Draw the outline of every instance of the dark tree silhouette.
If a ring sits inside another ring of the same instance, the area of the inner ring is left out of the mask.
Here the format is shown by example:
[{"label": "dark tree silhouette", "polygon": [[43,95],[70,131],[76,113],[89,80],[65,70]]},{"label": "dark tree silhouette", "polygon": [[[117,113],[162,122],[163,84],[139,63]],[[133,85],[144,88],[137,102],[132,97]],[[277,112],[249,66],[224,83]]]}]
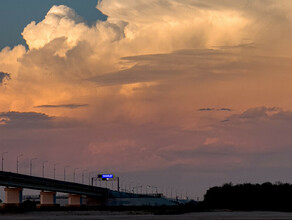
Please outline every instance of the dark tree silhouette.
[{"label": "dark tree silhouette", "polygon": [[204,198],[204,206],[208,209],[219,209],[242,210],[263,210],[286,211],[292,211],[292,185],[278,182],[275,184],[268,182],[261,184],[251,184],[249,183],[236,185],[232,185],[232,183],[227,183],[220,187],[213,187],[208,190]]}]

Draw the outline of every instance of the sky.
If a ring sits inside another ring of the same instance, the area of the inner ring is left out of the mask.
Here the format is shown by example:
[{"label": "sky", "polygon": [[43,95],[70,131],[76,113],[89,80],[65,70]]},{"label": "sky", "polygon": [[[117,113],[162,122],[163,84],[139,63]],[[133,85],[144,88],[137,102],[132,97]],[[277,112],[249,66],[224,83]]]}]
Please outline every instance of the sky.
[{"label": "sky", "polygon": [[56,1],[16,0],[3,0],[1,5],[0,34],[0,145],[2,152],[9,151],[4,156],[4,170],[15,172],[17,156],[21,154],[20,160],[20,173],[28,174],[30,161],[33,157],[33,174],[42,175],[42,162],[48,160],[46,164],[46,177],[52,177],[54,164],[57,163],[57,178],[62,179],[63,169],[67,165],[67,178],[72,179],[74,169],[80,181],[82,170],[85,174],[112,173],[120,177],[124,186],[148,185],[155,186],[165,193],[187,194],[192,198],[202,197],[208,188],[230,182],[237,183],[292,182],[292,152],[292,98],[291,75],[292,2],[288,0],[147,0]]}]

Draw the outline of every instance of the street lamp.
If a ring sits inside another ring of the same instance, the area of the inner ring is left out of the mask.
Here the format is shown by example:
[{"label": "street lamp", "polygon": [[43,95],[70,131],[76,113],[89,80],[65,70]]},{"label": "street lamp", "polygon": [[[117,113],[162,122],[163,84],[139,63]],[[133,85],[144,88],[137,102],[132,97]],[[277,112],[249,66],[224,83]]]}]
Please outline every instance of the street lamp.
[{"label": "street lamp", "polygon": [[146,194],[149,194],[147,192],[147,188],[152,188],[152,192],[153,194],[153,190],[152,186],[148,185],[146,187]]},{"label": "street lamp", "polygon": [[73,172],[73,181],[75,184],[75,171],[79,169],[80,168],[75,168]]},{"label": "street lamp", "polygon": [[93,172],[89,172],[88,175],[88,185],[90,185],[91,175]]},{"label": "street lamp", "polygon": [[55,178],[56,165],[59,165],[59,163],[55,163],[54,166],[54,180]]},{"label": "street lamp", "polygon": [[5,151],[7,152],[2,152],[2,172],[4,169],[4,154],[7,154],[9,152]]},{"label": "street lamp", "polygon": [[64,169],[64,182],[66,179],[66,168],[71,167],[69,166],[65,166]]},{"label": "street lamp", "polygon": [[87,170],[83,170],[82,173],[82,184],[84,184],[84,172],[88,170],[86,169]]},{"label": "street lamp", "polygon": [[92,187],[93,185],[94,180],[96,180],[95,175],[96,177],[95,173],[96,175],[96,172],[90,172],[88,173],[89,179],[89,186],[91,184]]},{"label": "street lamp", "polygon": [[17,165],[16,170],[18,174],[19,159],[22,155],[23,157],[23,154],[21,154],[17,156]]},{"label": "street lamp", "polygon": [[32,175],[32,161],[37,159],[38,158],[33,158],[31,159],[30,160],[30,175]]},{"label": "street lamp", "polygon": [[44,179],[45,173],[45,163],[49,161],[47,160],[45,161],[43,161],[42,166],[42,175]]},{"label": "street lamp", "polygon": [[120,180],[118,176],[117,178],[117,189],[119,193],[120,191]]},{"label": "street lamp", "polygon": [[165,191],[165,196],[167,199],[168,195],[168,188],[166,186]]},{"label": "street lamp", "polygon": [[[132,190],[134,194],[135,192],[135,188],[136,190],[137,195],[139,192],[138,193],[139,188],[142,189],[142,185],[138,185],[132,188],[134,189]],[[142,194],[142,193],[141,192],[141,194]]]}]

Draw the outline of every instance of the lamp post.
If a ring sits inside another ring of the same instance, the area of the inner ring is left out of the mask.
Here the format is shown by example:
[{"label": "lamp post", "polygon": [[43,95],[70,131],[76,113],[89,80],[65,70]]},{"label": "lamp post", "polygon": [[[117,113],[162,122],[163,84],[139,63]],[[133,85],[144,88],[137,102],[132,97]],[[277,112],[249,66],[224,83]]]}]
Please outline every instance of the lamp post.
[{"label": "lamp post", "polygon": [[31,159],[30,160],[30,175],[32,175],[32,161],[37,159],[38,158],[33,158]]},{"label": "lamp post", "polygon": [[59,165],[59,163],[55,163],[54,166],[54,180],[55,178],[56,165]]},{"label": "lamp post", "polygon": [[117,178],[117,189],[119,193],[120,191],[120,180],[118,176]]},{"label": "lamp post", "polygon": [[165,191],[165,196],[167,199],[168,195],[168,190],[166,186]]},{"label": "lamp post", "polygon": [[64,182],[66,179],[66,168],[71,167],[69,166],[65,166],[64,169]]},{"label": "lamp post", "polygon": [[7,152],[2,152],[2,172],[4,169],[4,154],[7,154],[9,152],[5,151]]},{"label": "lamp post", "polygon": [[87,170],[83,170],[82,173],[82,184],[84,184],[84,172],[88,170],[86,169]]},{"label": "lamp post", "polygon": [[96,176],[95,178],[96,174],[95,176],[96,172],[89,172],[88,176],[89,174],[89,185],[93,186],[94,182],[95,179],[96,181]]},{"label": "lamp post", "polygon": [[22,155],[23,157],[23,154],[21,154],[17,156],[17,163],[16,170],[18,174],[19,159]]},{"label": "lamp post", "polygon": [[151,188],[150,184],[149,186],[148,184],[146,187],[146,196],[148,193],[147,192],[147,188]]},{"label": "lamp post", "polygon": [[75,184],[75,171],[79,169],[80,168],[75,168],[73,172],[73,181]]},{"label": "lamp post", "polygon": [[[135,188],[136,190],[137,195],[139,192],[138,192],[140,187],[140,189],[142,189],[142,185],[138,185],[134,187],[133,188],[133,193],[135,193]],[[141,193],[142,195],[142,192]]]},{"label": "lamp post", "polygon": [[91,175],[92,172],[89,172],[88,175],[88,185],[90,185]]},{"label": "lamp post", "polygon": [[43,161],[42,166],[42,176],[44,179],[45,173],[45,163],[49,161],[47,160],[45,161]]}]

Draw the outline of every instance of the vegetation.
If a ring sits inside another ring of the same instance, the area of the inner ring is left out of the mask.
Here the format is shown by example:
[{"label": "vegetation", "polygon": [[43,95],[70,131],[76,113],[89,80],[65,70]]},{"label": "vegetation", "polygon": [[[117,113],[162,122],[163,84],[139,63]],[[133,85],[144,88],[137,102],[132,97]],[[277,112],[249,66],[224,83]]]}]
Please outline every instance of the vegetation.
[{"label": "vegetation", "polygon": [[292,211],[292,185],[288,184],[284,184],[279,182],[274,184],[268,182],[261,184],[252,184],[248,183],[246,184],[232,185],[232,183],[226,184],[220,187],[213,187],[208,190],[205,196],[204,201],[204,207],[208,210],[220,209],[241,210],[258,210],[281,211]]}]

